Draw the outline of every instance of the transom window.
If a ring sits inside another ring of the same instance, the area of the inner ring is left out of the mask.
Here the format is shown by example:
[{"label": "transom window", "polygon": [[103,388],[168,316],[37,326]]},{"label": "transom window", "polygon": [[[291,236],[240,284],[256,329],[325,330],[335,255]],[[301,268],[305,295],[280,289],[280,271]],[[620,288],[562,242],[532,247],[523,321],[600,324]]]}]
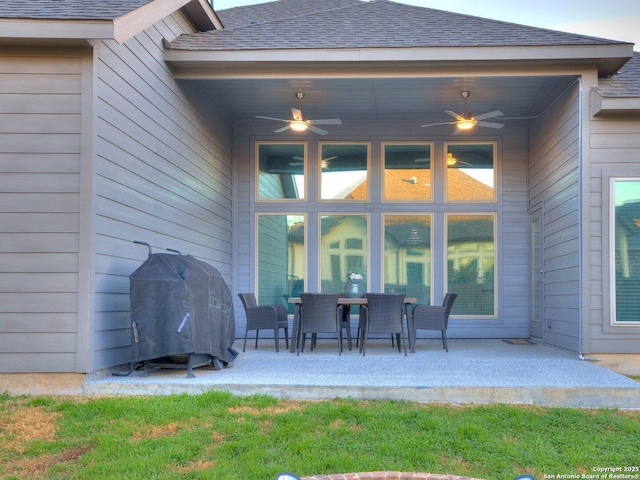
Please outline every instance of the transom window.
[{"label": "transom window", "polygon": [[383,179],[384,184],[383,191],[383,200],[389,202],[401,202],[411,201],[424,202],[432,200],[432,188],[431,181],[432,145],[428,143],[382,143],[382,150],[384,170]]},{"label": "transom window", "polygon": [[303,142],[296,143],[270,142],[258,142],[256,146],[257,185],[256,194],[256,200],[305,200],[305,169],[307,161],[307,144]]},{"label": "transom window", "polygon": [[495,143],[465,143],[447,143],[445,148],[446,154],[446,200],[450,202],[495,202],[496,198],[495,189]]},{"label": "transom window", "polygon": [[369,171],[369,143],[320,143],[319,147],[320,153],[319,163],[321,188],[320,199],[336,201],[368,201],[368,193],[367,182]]}]

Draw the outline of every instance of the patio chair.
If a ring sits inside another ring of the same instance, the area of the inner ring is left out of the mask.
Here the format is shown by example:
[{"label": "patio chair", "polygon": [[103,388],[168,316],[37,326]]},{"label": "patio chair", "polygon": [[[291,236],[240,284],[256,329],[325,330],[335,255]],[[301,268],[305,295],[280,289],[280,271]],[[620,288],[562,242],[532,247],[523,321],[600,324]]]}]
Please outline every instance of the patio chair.
[{"label": "patio chair", "polygon": [[398,351],[401,352],[400,338],[402,338],[405,356],[407,355],[405,336],[403,322],[404,300],[404,294],[383,294],[367,293],[365,296],[367,300],[367,304],[362,306],[360,316],[361,344],[360,349],[365,357],[366,351],[369,333],[396,335]]},{"label": "patio chair", "polygon": [[[304,351],[304,346],[306,339],[306,334],[311,333],[314,337],[319,333],[336,333],[338,340],[338,352],[341,356],[342,348],[342,329],[343,307],[338,305],[338,294],[303,293],[299,295],[301,300],[300,310],[299,333],[297,354]],[[315,345],[315,341],[312,339],[311,350]]]},{"label": "patio chair", "polygon": [[416,332],[418,329],[431,330],[440,330],[442,335],[443,347],[448,353],[448,347],[446,333],[449,318],[452,308],[454,302],[457,297],[456,293],[446,293],[442,306],[417,305],[413,308],[412,315],[413,335],[414,343],[416,338]]},{"label": "patio chair", "polygon": [[247,321],[244,340],[243,353],[246,349],[247,338],[249,330],[256,330],[256,336],[255,347],[257,350],[259,330],[264,329],[273,330],[275,339],[276,351],[279,352],[279,330],[284,328],[286,346],[289,348],[288,330],[288,315],[285,305],[272,305],[258,306],[254,293],[238,293],[244,307]]}]

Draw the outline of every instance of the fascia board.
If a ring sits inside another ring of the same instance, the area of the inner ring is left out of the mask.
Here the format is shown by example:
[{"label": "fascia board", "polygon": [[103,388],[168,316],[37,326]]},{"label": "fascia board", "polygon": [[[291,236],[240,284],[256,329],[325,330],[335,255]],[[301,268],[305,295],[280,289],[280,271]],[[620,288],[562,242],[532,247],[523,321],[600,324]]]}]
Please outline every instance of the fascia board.
[{"label": "fascia board", "polygon": [[587,61],[597,62],[610,59],[615,62],[621,59],[631,59],[633,52],[630,43],[602,46],[525,47],[449,47],[328,49],[232,50],[167,49],[165,60],[178,63],[182,61],[223,62],[235,61],[240,62],[317,62],[402,61],[520,61]]},{"label": "fascia board", "polygon": [[0,21],[0,41],[5,40],[10,40],[14,43],[20,40],[34,39],[47,40],[74,40],[107,39],[114,37],[113,22],[107,21],[69,20],[4,19]]},{"label": "fascia board", "polygon": [[[200,28],[203,30],[216,28],[216,23],[222,26],[214,13],[205,0],[155,0],[114,20],[114,39],[121,44],[170,15],[188,5],[191,12],[191,16],[193,20],[197,20],[201,23]],[[202,8],[202,13],[206,16],[206,20],[203,25],[202,15],[197,15],[192,12],[197,8]]]}]

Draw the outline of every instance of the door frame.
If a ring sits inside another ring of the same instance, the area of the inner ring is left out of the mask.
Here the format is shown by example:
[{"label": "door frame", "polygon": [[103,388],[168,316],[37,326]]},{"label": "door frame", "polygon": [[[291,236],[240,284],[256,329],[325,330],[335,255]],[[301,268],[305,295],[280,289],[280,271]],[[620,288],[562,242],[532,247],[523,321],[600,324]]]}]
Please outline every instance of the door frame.
[{"label": "door frame", "polygon": [[544,221],[544,211],[543,204],[539,204],[529,210],[529,316],[529,327],[530,337],[539,339],[544,343],[545,339],[544,314]]}]

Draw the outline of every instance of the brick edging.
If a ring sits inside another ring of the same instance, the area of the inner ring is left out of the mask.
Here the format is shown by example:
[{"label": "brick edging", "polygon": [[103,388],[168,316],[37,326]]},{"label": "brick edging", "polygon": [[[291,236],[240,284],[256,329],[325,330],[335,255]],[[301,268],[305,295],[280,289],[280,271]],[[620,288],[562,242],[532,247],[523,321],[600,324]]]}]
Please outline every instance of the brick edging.
[{"label": "brick edging", "polygon": [[319,475],[302,477],[302,480],[389,480],[483,480],[478,478],[455,476],[457,475],[450,475],[427,473],[383,471],[381,472],[371,472],[351,473],[341,474]]}]

